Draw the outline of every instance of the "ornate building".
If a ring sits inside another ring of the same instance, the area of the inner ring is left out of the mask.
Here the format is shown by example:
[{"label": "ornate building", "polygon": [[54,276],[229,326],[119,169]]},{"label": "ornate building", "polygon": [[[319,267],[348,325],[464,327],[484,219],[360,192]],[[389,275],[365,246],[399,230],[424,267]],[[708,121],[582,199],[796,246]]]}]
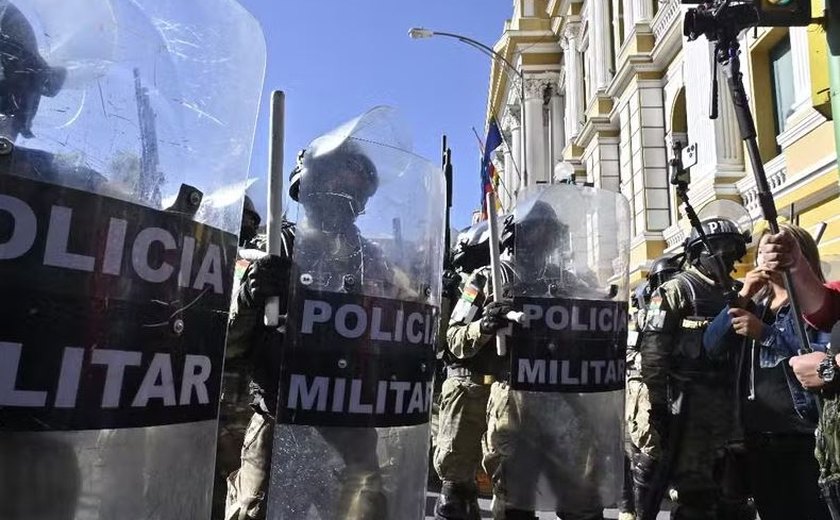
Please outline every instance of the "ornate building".
[{"label": "ornate building", "polygon": [[[513,13],[494,49],[517,68],[514,72],[497,59],[491,71],[486,117],[499,120],[506,141],[495,157],[501,180],[500,197],[504,210],[512,209],[517,191],[523,186],[561,181],[573,175],[575,180],[623,193],[629,200],[632,214],[631,283],[643,279],[651,261],[661,254],[679,248],[684,236],[685,223],[668,176],[672,142],[697,143],[698,163],[691,170],[690,198],[697,209],[713,199],[725,198],[744,203],[756,220],[760,217],[755,185],[722,71],[720,75],[719,117],[709,119],[713,48],[704,38],[689,43],[682,34],[683,7],[678,0],[513,0]],[[820,247],[830,278],[840,278],[840,193],[828,95],[825,37],[817,25],[806,28],[778,28],[749,31],[742,40],[742,67],[758,129],[761,152],[780,214],[787,216],[792,206],[795,220],[814,233],[826,224]]]}]

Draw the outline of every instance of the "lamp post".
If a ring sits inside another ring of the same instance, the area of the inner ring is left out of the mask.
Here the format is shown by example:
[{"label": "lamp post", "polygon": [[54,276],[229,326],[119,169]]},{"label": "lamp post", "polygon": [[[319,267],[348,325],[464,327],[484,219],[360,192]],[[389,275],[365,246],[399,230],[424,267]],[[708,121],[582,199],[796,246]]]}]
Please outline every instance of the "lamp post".
[{"label": "lamp post", "polygon": [[453,38],[478,50],[492,59],[496,60],[504,66],[510,75],[511,72],[519,81],[519,95],[521,106],[521,117],[522,127],[520,140],[522,163],[522,183],[526,186],[528,177],[527,172],[526,110],[525,107],[525,85],[524,74],[520,71],[503,56],[488,46],[471,38],[458,34],[446,32],[434,31],[425,28],[417,27],[413,27],[408,32],[410,38],[415,39],[426,39],[435,36],[440,36]]}]

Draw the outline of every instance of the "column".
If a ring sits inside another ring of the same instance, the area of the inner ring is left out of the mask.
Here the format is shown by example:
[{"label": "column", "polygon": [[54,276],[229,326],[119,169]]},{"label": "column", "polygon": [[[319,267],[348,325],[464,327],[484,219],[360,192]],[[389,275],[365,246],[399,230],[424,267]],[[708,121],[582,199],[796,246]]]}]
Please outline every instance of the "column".
[{"label": "column", "polygon": [[550,100],[551,128],[553,156],[551,158],[551,167],[550,172],[553,172],[553,168],[557,163],[562,161],[563,151],[566,145],[565,131],[564,97],[560,92],[559,84],[555,84],[552,90],[552,95]]},{"label": "column", "polygon": [[795,91],[795,97],[794,110],[796,111],[810,101],[811,93],[809,48],[807,31],[807,27],[791,27],[789,31],[791,46],[793,75]]},{"label": "column", "polygon": [[605,0],[598,0],[590,3],[589,50],[592,54],[592,73],[594,77],[592,81],[592,93],[605,89],[611,80],[610,68],[612,59],[610,26],[609,14]]},{"label": "column", "polygon": [[578,23],[568,26],[561,44],[564,50],[566,87],[566,139],[571,140],[578,135],[583,112],[582,73],[581,60],[577,40],[579,29]]},{"label": "column", "polygon": [[511,174],[511,181],[508,189],[514,196],[522,186],[523,167],[521,150],[522,146],[522,139],[520,120],[520,113],[521,109],[519,105],[508,105],[504,118],[503,126],[510,132],[511,137],[509,143],[511,150],[511,158],[512,166],[510,170]]},{"label": "column", "polygon": [[[698,164],[692,168],[692,192],[695,196],[693,201],[698,207],[713,196],[717,187],[728,187],[731,181],[721,181],[720,178],[735,178],[744,174],[744,148],[725,76],[719,67],[718,71],[719,93],[718,105],[719,115],[715,120],[709,119],[709,88],[711,84],[712,61],[714,52],[711,44],[703,39],[684,44],[684,60],[683,73],[685,89],[688,143],[698,143]],[[745,62],[743,68],[746,74],[747,70]]]},{"label": "column", "polygon": [[633,8],[633,23],[637,24],[641,22],[650,22],[654,15],[653,0],[632,0]]},{"label": "column", "polygon": [[543,102],[543,91],[547,83],[541,79],[525,79],[525,119],[526,123],[525,132],[527,152],[527,162],[526,166],[527,184],[531,184],[550,180],[546,171],[546,158],[547,150],[544,129]]},{"label": "column", "polygon": [[[505,211],[510,211],[513,207],[512,202],[516,195],[514,187],[517,177],[517,173],[514,164],[511,147],[505,147],[504,154],[504,165],[502,179],[504,183],[504,187],[500,190],[502,201],[502,206]],[[512,136],[512,132],[505,132],[505,139],[507,143],[511,143]]]},{"label": "column", "polygon": [[634,31],[635,18],[634,13],[634,5],[637,0],[621,0],[623,5],[624,25],[624,31],[623,38],[626,40]]}]

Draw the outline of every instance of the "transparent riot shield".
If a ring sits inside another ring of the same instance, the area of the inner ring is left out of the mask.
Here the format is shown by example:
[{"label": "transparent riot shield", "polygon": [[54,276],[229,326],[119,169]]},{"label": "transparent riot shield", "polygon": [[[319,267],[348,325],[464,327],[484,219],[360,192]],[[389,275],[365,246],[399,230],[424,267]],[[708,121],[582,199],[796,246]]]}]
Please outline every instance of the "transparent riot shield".
[{"label": "transparent riot shield", "polygon": [[500,457],[501,499],[509,509],[558,511],[562,517],[588,517],[617,502],[622,483],[623,461],[623,397],[628,319],[629,212],[626,200],[615,192],[569,185],[533,186],[519,193],[514,215],[514,250],[507,292],[516,308],[524,313],[524,322],[514,325],[508,344],[511,354],[508,399],[490,439],[504,439],[492,448]]},{"label": "transparent riot shield", "polygon": [[[238,230],[265,63],[265,48],[258,23],[234,0],[5,0],[0,1],[0,276],[0,519],[171,519],[209,517],[221,373]],[[226,197],[205,197],[223,191]]]},{"label": "transparent riot shield", "polygon": [[440,169],[414,154],[393,109],[379,106],[313,142],[304,153],[300,177],[299,210],[279,385],[268,513],[270,519],[410,519],[423,517],[429,440],[429,421],[439,309],[444,231],[445,182]]}]

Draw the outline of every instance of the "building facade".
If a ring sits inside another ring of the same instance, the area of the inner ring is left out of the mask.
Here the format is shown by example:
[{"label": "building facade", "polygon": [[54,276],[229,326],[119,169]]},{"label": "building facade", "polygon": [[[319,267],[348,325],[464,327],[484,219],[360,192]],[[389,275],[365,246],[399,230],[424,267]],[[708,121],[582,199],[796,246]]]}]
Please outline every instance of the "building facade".
[{"label": "building facade", "polygon": [[[719,87],[718,118],[709,119],[714,47],[704,38],[690,42],[681,34],[685,7],[677,0],[513,0],[513,13],[494,49],[516,68],[515,72],[497,59],[491,70],[486,118],[499,120],[505,142],[494,158],[500,173],[499,195],[504,211],[513,209],[516,193],[524,186],[572,179],[622,193],[631,204],[631,284],[643,280],[653,258],[680,248],[687,226],[670,179],[669,162],[674,141],[697,145],[698,162],[691,170],[690,198],[696,209],[715,199],[730,199],[744,204],[756,221],[762,217],[753,176],[722,71],[718,69]],[[820,247],[828,278],[840,278],[840,189],[829,102],[825,36],[818,24],[810,27],[749,30],[741,39],[742,69],[758,132],[760,152],[780,215],[792,218],[814,234],[823,229]]]}]

